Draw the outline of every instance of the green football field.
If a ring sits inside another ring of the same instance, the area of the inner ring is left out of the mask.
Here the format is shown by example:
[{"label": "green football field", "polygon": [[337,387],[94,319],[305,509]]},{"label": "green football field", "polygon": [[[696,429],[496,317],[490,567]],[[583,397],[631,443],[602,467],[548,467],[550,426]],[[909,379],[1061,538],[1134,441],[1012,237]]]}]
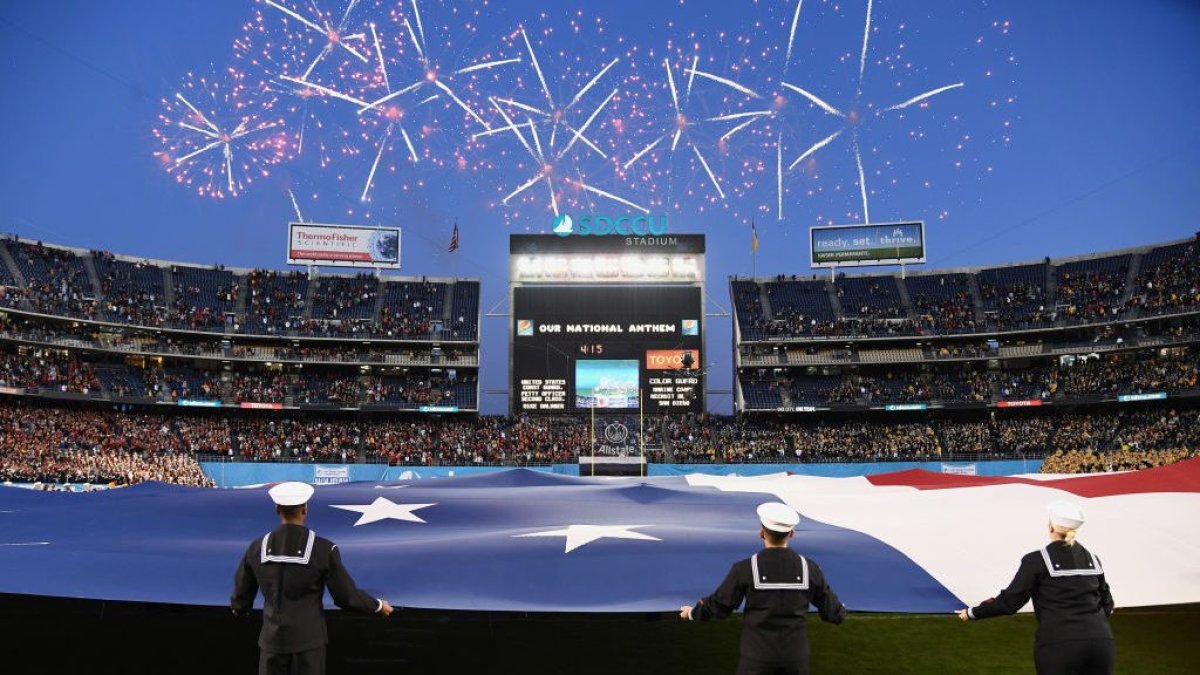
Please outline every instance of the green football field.
[{"label": "green football field", "polygon": [[[404,646],[401,661],[417,672],[452,672],[597,673],[727,674],[735,671],[740,624],[739,619],[703,624],[666,619],[624,618],[514,617],[483,619],[464,614],[423,624],[415,614],[401,620],[422,637],[411,634],[399,640]],[[816,622],[811,629],[813,673],[1034,673],[1032,662],[1034,616],[1024,615],[963,624],[954,616],[853,614],[840,627]],[[1200,605],[1171,608],[1117,611],[1112,621],[1117,643],[1118,673],[1200,674]],[[364,666],[374,660],[369,657],[355,665]]]},{"label": "green football field", "polygon": [[[329,612],[328,673],[360,675],[450,673],[597,675],[601,674],[728,675],[735,671],[741,622],[738,618],[712,623],[683,622],[671,615],[586,615],[455,612],[404,610],[387,619],[344,612]],[[260,615],[234,619],[225,608],[100,602],[26,596],[0,596],[0,631],[5,674],[61,672],[60,664],[83,658],[94,665],[118,657],[104,672],[238,675],[255,672]],[[959,673],[1032,674],[1034,617],[1025,615],[964,624],[952,616],[852,614],[843,625],[811,624],[813,674],[904,673],[922,674]],[[1119,674],[1200,674],[1200,604],[1157,609],[1119,610],[1113,617]]]}]

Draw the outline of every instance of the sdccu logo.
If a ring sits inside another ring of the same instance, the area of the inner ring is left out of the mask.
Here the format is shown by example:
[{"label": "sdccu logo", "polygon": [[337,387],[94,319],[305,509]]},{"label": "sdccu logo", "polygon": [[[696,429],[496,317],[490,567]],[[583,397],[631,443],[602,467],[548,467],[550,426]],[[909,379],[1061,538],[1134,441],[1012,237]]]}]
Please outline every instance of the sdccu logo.
[{"label": "sdccu logo", "polygon": [[558,236],[565,237],[573,235],[580,236],[602,236],[607,235],[638,236],[663,235],[667,233],[667,223],[666,216],[622,216],[614,218],[601,215],[590,215],[574,218],[567,214],[561,214],[554,219],[552,225],[553,232]]}]

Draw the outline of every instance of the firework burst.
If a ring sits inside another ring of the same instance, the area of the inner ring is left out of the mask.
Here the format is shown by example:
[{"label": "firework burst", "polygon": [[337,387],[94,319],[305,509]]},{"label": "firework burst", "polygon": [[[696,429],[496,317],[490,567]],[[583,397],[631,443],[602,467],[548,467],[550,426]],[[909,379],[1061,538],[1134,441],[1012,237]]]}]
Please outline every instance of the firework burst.
[{"label": "firework burst", "polygon": [[292,146],[282,118],[274,109],[276,97],[261,87],[246,86],[243,75],[232,68],[218,75],[200,75],[189,73],[180,88],[171,96],[163,99],[158,124],[152,132],[162,147],[153,154],[179,183],[193,188],[202,196],[220,198],[237,196],[256,179],[269,175],[269,168],[291,155]]},{"label": "firework burst", "polygon": [[[500,154],[505,161],[496,164],[522,179],[502,186],[498,204],[508,208],[506,215],[512,223],[520,220],[523,207],[535,205],[557,215],[564,209],[585,209],[593,212],[598,202],[610,202],[647,214],[648,207],[615,191],[614,183],[618,178],[615,135],[619,135],[624,121],[620,112],[622,81],[615,70],[624,57],[605,46],[571,57],[552,48],[556,32],[552,25],[537,31],[524,25],[509,36],[512,44],[524,51],[529,66],[513,94],[489,96],[489,104],[500,121],[492,128],[474,133],[471,139],[510,143]],[[604,25],[597,19],[586,19],[581,11],[572,15],[566,35],[603,46]],[[556,54],[557,60],[546,60],[547,54]]]}]

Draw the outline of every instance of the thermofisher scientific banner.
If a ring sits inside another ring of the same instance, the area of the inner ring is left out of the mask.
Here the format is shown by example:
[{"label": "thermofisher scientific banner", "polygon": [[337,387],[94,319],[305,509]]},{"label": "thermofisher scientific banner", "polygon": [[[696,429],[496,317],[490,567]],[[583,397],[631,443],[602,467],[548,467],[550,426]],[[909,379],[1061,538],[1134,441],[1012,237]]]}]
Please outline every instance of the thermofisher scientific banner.
[{"label": "thermofisher scientific banner", "polygon": [[301,265],[392,268],[400,267],[400,227],[375,227],[296,223],[289,223],[288,264]]}]

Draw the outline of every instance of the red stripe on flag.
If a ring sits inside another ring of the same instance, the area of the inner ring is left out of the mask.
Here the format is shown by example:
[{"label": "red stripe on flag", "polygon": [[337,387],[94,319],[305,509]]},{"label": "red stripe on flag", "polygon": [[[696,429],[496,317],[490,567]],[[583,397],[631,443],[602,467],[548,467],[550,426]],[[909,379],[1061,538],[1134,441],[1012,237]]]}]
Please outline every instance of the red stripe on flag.
[{"label": "red stripe on flag", "polygon": [[1125,473],[1092,475],[1050,480],[1040,480],[1016,477],[996,477],[968,476],[938,473],[917,469],[866,476],[875,486],[906,486],[926,490],[960,488],[1007,484],[1024,484],[1054,488],[1088,498],[1130,494],[1161,492],[1178,492],[1193,493],[1200,492],[1200,457],[1165,466]]}]

